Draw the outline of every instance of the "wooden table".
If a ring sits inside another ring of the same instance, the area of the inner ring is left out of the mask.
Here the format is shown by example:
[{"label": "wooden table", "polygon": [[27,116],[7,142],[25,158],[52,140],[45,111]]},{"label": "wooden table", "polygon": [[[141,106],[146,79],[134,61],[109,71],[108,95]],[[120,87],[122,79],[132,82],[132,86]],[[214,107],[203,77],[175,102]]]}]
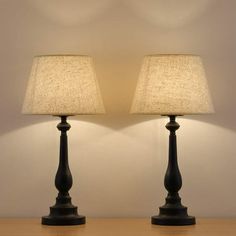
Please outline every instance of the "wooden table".
[{"label": "wooden table", "polygon": [[0,236],[155,236],[202,236],[236,236],[236,219],[197,219],[197,225],[191,226],[163,226],[151,225],[149,219],[129,218],[107,218],[93,219],[89,218],[86,225],[76,226],[44,226],[40,224],[40,219],[0,219]]}]

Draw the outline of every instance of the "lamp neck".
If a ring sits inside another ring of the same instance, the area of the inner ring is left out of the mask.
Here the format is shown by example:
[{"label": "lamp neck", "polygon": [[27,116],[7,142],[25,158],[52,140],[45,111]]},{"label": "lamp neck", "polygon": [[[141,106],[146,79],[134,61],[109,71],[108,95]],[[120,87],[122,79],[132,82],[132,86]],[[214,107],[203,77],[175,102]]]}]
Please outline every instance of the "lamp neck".
[{"label": "lamp neck", "polygon": [[171,202],[180,203],[180,199],[178,193],[182,185],[182,180],[178,165],[177,154],[177,146],[176,133],[175,135],[176,130],[178,130],[180,126],[179,125],[176,121],[176,116],[174,115],[170,115],[169,117],[170,121],[166,124],[166,128],[170,131],[169,140],[169,158],[168,165],[165,177],[165,188],[167,189],[168,193],[167,202]]},{"label": "lamp neck", "polygon": [[168,116],[170,120],[166,125],[166,127],[170,132],[170,134],[175,134],[176,130],[178,130],[180,126],[176,121],[176,115],[170,115]]},{"label": "lamp neck", "polygon": [[68,157],[68,151],[67,136],[67,132],[71,127],[69,123],[67,123],[67,116],[60,116],[61,120],[61,121],[57,126],[58,130],[62,131],[61,132],[60,141],[60,153],[59,164],[56,176],[55,183],[56,186],[59,192],[58,199],[56,200],[60,200],[61,197],[69,196],[68,192],[72,186],[72,176],[69,168]]},{"label": "lamp neck", "polygon": [[57,126],[58,130],[60,130],[62,132],[67,132],[71,127],[69,123],[67,123],[67,117],[69,116],[60,116],[61,120],[61,121]]}]

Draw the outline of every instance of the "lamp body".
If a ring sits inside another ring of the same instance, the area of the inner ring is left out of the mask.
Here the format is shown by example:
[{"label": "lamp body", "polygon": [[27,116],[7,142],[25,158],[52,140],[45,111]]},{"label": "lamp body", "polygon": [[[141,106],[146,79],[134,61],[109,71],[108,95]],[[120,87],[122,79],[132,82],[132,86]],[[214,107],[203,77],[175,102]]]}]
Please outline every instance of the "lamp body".
[{"label": "lamp body", "polygon": [[61,117],[61,123],[56,127],[61,131],[60,144],[60,155],[59,164],[55,180],[55,185],[59,192],[54,206],[50,207],[50,214],[42,218],[42,224],[47,225],[74,225],[85,224],[85,217],[78,214],[77,207],[72,204],[69,191],[72,186],[72,176],[69,168],[68,155],[67,132],[71,127],[67,122],[67,116],[76,115],[101,114],[105,112],[93,64],[92,58],[88,56],[78,55],[45,55],[35,57],[33,63],[22,110],[22,114],[47,115],[52,115]]},{"label": "lamp body", "polygon": [[177,142],[175,133],[179,126],[175,119],[177,115],[185,115],[213,113],[214,110],[209,91],[203,64],[199,56],[187,54],[163,54],[159,55],[149,55],[144,58],[135,93],[131,109],[132,114],[166,115],[170,117],[170,121],[165,127],[170,131],[169,142],[169,159],[164,184],[168,192],[165,205],[159,208],[159,215],[153,216],[151,220],[152,224],[165,225],[191,225],[196,223],[195,217],[189,216],[187,212],[187,208],[181,204],[181,199],[178,192],[181,188],[182,184],[182,179],[178,165],[177,154]]}]

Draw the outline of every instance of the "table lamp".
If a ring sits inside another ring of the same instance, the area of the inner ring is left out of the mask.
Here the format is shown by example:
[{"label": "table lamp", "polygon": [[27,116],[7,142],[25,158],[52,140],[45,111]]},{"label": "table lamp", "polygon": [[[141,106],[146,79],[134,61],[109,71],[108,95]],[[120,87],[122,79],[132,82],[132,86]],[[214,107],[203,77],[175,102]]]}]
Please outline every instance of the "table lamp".
[{"label": "table lamp", "polygon": [[182,55],[176,54],[170,55],[151,55],[144,58],[133,102],[131,109],[131,113],[136,114],[154,114],[168,116],[170,120],[165,127],[170,131],[169,140],[169,154],[168,165],[164,181],[164,185],[168,192],[165,205],[159,208],[159,215],[153,216],[151,220],[152,224],[161,225],[191,225],[196,223],[195,217],[188,215],[187,208],[181,204],[181,199],[178,193],[182,186],[182,180],[178,165],[177,156],[176,130],[180,127],[176,120],[176,116],[192,114],[201,114],[214,112],[209,91],[203,65],[200,57],[193,55]]},{"label": "table lamp", "polygon": [[85,216],[79,215],[77,211],[77,207],[72,204],[69,192],[72,186],[72,176],[69,167],[68,158],[67,131],[71,128],[67,121],[67,117],[75,115],[94,114],[104,113],[104,108],[91,57],[78,55],[47,55],[43,56],[37,56],[34,58],[22,111],[23,114],[46,115],[60,116],[61,122],[56,126],[61,133],[60,142],[60,151],[59,164],[55,179],[55,185],[59,192],[54,206],[50,207],[50,214],[42,218],[42,224],[47,225],[74,225],[85,224]]}]

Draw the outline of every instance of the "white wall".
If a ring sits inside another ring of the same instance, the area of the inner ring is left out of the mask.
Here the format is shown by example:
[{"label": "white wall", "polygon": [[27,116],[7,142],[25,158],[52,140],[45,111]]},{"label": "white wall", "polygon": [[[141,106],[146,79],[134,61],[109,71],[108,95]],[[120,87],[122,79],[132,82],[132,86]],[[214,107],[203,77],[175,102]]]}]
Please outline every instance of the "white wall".
[{"label": "white wall", "polygon": [[133,116],[128,114],[143,55],[154,53],[189,53],[200,54],[203,58],[216,111],[214,115],[184,117],[179,119],[181,128],[178,132],[178,141],[179,161],[183,179],[181,194],[184,204],[189,206],[189,212],[197,216],[222,217],[236,217],[236,170],[236,115],[235,102],[236,74],[236,0],[208,0],[147,0],[143,1],[127,0],[91,0],[87,1],[77,0],[0,0],[0,75],[1,85],[0,100],[1,114],[0,137],[0,217],[17,217],[40,216],[48,213],[48,207],[54,203],[56,192],[53,182],[58,163],[59,133],[56,128],[58,120],[54,117],[46,116],[21,116],[21,108],[33,56],[39,54],[73,53],[93,55],[107,113],[105,116],[95,116],[75,117],[70,120],[72,127],[69,133],[70,163],[74,179],[74,184],[71,193],[74,203],[79,205],[80,212],[88,216],[127,217],[132,216],[143,217],[157,213],[157,207],[164,203],[165,191],[163,181],[167,163],[168,133],[164,126],[168,119],[155,116]]}]

